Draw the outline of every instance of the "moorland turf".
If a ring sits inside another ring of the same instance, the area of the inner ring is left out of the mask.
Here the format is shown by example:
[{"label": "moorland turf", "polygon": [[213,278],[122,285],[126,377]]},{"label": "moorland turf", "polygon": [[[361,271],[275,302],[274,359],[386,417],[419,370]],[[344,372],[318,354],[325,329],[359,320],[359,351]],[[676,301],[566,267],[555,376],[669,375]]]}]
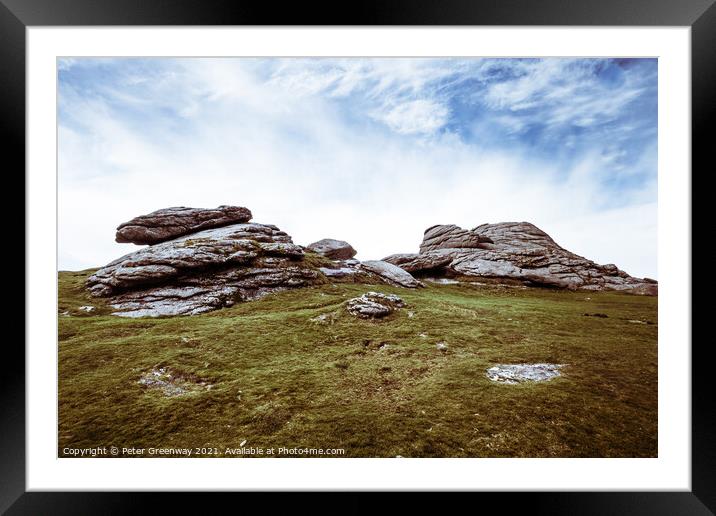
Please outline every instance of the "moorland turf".
[{"label": "moorland turf", "polygon": [[[208,447],[223,452],[240,446],[273,447],[343,448],[347,457],[651,457],[657,455],[657,298],[606,292],[575,292],[530,288],[471,285],[433,285],[413,290],[378,285],[330,284],[284,292],[199,316],[131,319],[113,316],[102,300],[88,296],[82,285],[90,272],[59,272],[59,456],[66,447]],[[484,371],[497,363],[563,363],[562,376],[548,382],[507,385],[489,381]],[[407,306],[381,321],[357,319],[345,312],[344,302],[369,290],[398,294]],[[201,387],[173,397],[138,382],[144,375],[162,368]],[[79,309],[84,304],[96,307],[91,313]],[[437,350],[437,342],[446,342],[447,350]],[[321,321],[310,320],[327,313]]]}]

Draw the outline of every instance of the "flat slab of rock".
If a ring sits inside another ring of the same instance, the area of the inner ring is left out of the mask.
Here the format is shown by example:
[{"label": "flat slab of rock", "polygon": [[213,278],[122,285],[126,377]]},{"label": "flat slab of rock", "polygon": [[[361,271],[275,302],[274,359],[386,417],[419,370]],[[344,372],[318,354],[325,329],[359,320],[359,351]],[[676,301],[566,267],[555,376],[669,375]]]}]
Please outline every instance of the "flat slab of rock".
[{"label": "flat slab of rock", "polygon": [[381,277],[389,283],[398,286],[409,288],[415,288],[423,286],[421,282],[415,279],[411,274],[400,267],[385,261],[379,261],[366,261],[361,263],[362,268]]},{"label": "flat slab of rock", "polygon": [[326,277],[333,278],[344,278],[352,276],[358,273],[359,269],[352,267],[342,267],[332,268],[320,267],[319,269]]},{"label": "flat slab of rock", "polygon": [[120,243],[154,244],[206,229],[220,227],[232,224],[248,222],[252,217],[251,211],[244,207],[228,206],[220,206],[215,209],[190,208],[186,207],[172,207],[159,210],[135,218],[118,226],[115,239]]},{"label": "flat slab of rock", "polygon": [[392,313],[398,308],[405,306],[405,304],[401,298],[395,295],[378,293],[371,291],[359,297],[348,300],[346,304],[346,308],[349,313],[360,318],[382,318]]},{"label": "flat slab of rock", "polygon": [[486,375],[491,381],[508,384],[515,384],[523,382],[537,382],[548,381],[556,377],[560,376],[560,369],[564,366],[560,364],[538,363],[532,364],[522,363],[524,364],[499,364],[486,370]]},{"label": "flat slab of rock", "polygon": [[356,250],[347,242],[340,240],[332,239],[323,239],[308,245],[307,248],[326,257],[336,260],[347,260],[353,258],[356,254]]}]

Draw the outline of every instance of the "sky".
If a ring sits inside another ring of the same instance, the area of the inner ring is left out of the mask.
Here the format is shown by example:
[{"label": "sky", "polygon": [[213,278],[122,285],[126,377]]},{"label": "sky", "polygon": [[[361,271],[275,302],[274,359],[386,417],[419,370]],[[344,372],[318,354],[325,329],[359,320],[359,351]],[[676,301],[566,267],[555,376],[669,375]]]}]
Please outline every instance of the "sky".
[{"label": "sky", "polygon": [[469,229],[484,223],[528,220],[545,231],[564,248],[600,263],[613,263],[634,276],[657,278],[657,59],[335,58],[70,58],[58,60],[58,139],[59,269],[76,270],[100,266],[139,247],[114,243],[115,226],[139,215],[170,206],[206,207],[233,205],[249,207],[256,222],[276,224],[302,246],[326,237],[351,242],[361,260],[379,259],[394,253],[417,252],[424,230],[436,224],[454,224]]}]

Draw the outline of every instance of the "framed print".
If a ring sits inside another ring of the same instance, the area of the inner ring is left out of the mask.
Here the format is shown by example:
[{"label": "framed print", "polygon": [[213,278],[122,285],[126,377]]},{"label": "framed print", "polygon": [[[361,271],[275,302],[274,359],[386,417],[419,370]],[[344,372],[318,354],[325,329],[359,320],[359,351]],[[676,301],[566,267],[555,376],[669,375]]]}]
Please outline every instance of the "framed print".
[{"label": "framed print", "polygon": [[[539,512],[709,513],[714,509],[713,435],[702,345],[691,341],[691,170],[706,162],[706,132],[713,110],[715,9],[711,2],[602,4],[517,2],[495,6],[448,1],[440,7],[362,4],[350,19],[311,8],[273,12],[248,4],[151,4],[3,2],[3,118],[9,122],[6,138],[26,173],[26,352],[9,361],[2,506],[9,514],[98,512],[100,506],[130,512],[167,501],[161,494],[100,494],[95,491],[471,491],[496,502],[525,490],[515,503]],[[363,502],[354,494],[347,511],[359,510]]]}]

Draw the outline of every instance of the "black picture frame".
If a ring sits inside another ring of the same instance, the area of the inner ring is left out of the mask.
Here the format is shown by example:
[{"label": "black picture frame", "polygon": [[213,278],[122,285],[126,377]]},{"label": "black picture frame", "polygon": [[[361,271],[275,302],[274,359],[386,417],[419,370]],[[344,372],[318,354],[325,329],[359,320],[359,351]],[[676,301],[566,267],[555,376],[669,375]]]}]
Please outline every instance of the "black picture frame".
[{"label": "black picture frame", "polygon": [[[692,170],[713,171],[712,150],[707,131],[716,118],[716,0],[575,0],[446,0],[429,2],[414,0],[369,0],[349,4],[285,3],[279,6],[266,2],[227,0],[0,0],[0,120],[6,167],[9,158],[14,158],[6,173],[25,168],[25,29],[32,26],[145,25],[538,25],[567,26],[691,26],[692,55]],[[498,503],[502,513],[527,510],[533,514],[712,514],[716,509],[716,433],[714,429],[708,351],[711,338],[692,346],[692,492],[518,493],[479,493],[480,505]],[[2,416],[0,455],[0,510],[12,514],[99,514],[144,513],[161,506],[162,512],[187,509],[189,494],[25,492],[25,355],[18,340],[5,343],[4,372],[0,375]],[[348,513],[375,508],[379,494],[352,494],[342,502],[314,502],[315,494],[302,494],[299,504],[317,511]],[[195,496],[241,497],[242,505],[255,501],[256,494],[204,493]],[[404,497],[403,510],[416,505],[427,508],[423,494],[412,494],[409,500]],[[285,498],[272,494],[272,505]],[[670,344],[688,346],[690,341]]]}]

